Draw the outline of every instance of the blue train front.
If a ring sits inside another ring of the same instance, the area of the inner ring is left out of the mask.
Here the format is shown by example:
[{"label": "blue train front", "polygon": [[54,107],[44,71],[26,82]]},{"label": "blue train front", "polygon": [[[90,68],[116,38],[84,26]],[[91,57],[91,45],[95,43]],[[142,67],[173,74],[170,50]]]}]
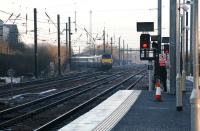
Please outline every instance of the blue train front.
[{"label": "blue train front", "polygon": [[112,60],[112,55],[110,54],[104,54],[102,55],[102,59],[101,63],[102,69],[111,69],[112,68],[113,58]]}]

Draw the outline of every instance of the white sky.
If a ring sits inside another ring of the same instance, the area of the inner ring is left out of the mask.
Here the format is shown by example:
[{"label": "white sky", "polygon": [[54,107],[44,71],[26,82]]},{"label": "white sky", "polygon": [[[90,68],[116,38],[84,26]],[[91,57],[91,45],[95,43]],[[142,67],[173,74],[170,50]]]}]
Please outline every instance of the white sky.
[{"label": "white sky", "polygon": [[[56,28],[52,24],[48,25],[47,18],[44,13],[46,7],[46,11],[53,21],[56,23],[57,14],[60,14],[61,20],[61,30],[65,28],[65,24],[67,21],[70,15],[73,22],[75,9],[77,12],[77,23],[80,28],[86,28],[89,32],[89,11],[92,10],[92,28],[93,36],[94,38],[98,32],[98,36],[102,36],[102,32],[105,25],[106,33],[109,33],[109,38],[115,34],[116,40],[117,41],[119,36],[124,39],[126,44],[133,48],[139,48],[139,35],[141,34],[136,32],[136,22],[141,22],[148,21],[155,22],[153,27],[157,28],[157,0],[1,0],[0,9],[9,13],[13,13],[17,16],[21,12],[21,17],[25,18],[25,14],[27,13],[29,19],[33,19],[33,7],[37,8],[39,21],[46,22],[46,24],[38,23],[38,31],[39,39],[44,40],[51,42],[56,40],[57,36],[55,33],[50,35],[48,31],[50,27],[51,33],[56,32]],[[163,0],[163,25],[163,36],[169,36],[169,0]],[[26,28],[21,24],[25,23],[25,19],[15,21],[18,25],[23,40],[27,42],[33,41],[33,33],[24,34]],[[73,40],[76,40],[79,35],[82,34],[81,38],[77,44],[82,46],[86,45],[86,33],[82,30],[78,28],[78,32],[73,35]],[[8,20],[9,15],[4,13],[0,12],[0,18],[4,21]],[[33,30],[33,22],[28,20],[28,29],[29,31]],[[65,39],[65,35],[61,35],[61,39],[64,43]],[[74,33],[74,23],[72,26]],[[155,32],[150,34],[156,34],[157,30]],[[8,23],[12,23],[9,20]],[[97,44],[101,42],[100,40]]]}]

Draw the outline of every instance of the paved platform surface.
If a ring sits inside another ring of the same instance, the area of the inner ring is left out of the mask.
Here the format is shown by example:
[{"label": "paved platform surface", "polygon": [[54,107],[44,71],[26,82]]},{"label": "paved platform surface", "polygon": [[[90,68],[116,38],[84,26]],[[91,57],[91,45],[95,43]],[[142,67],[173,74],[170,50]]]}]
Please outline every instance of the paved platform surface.
[{"label": "paved platform surface", "polygon": [[61,131],[96,131],[111,130],[116,124],[127,112],[131,107],[137,99],[141,92],[142,91],[136,90],[120,90],[101,103],[97,106],[91,110],[73,121],[67,125],[58,130]]},{"label": "paved platform surface", "polygon": [[155,92],[142,91],[142,92],[136,102],[126,114],[112,130],[113,131],[190,131],[190,104],[189,99],[192,89],[192,82],[188,81],[186,81],[186,92],[183,96],[183,111],[181,112],[176,111],[176,96],[165,93],[162,93],[162,97],[163,101],[161,102],[156,102],[154,99]]}]

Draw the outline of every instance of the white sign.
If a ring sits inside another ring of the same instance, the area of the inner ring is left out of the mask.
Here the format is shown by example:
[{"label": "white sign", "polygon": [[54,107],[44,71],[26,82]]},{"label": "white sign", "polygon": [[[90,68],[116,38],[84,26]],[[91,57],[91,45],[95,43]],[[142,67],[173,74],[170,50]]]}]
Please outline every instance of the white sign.
[{"label": "white sign", "polygon": [[166,66],[167,59],[166,54],[159,54],[159,62],[160,66]]}]

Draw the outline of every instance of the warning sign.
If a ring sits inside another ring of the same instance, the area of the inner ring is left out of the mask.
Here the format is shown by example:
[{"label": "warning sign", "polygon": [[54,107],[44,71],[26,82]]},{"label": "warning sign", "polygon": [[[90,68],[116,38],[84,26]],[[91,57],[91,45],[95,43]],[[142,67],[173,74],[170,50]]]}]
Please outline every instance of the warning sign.
[{"label": "warning sign", "polygon": [[160,66],[166,66],[167,59],[166,54],[159,54],[159,62]]}]

